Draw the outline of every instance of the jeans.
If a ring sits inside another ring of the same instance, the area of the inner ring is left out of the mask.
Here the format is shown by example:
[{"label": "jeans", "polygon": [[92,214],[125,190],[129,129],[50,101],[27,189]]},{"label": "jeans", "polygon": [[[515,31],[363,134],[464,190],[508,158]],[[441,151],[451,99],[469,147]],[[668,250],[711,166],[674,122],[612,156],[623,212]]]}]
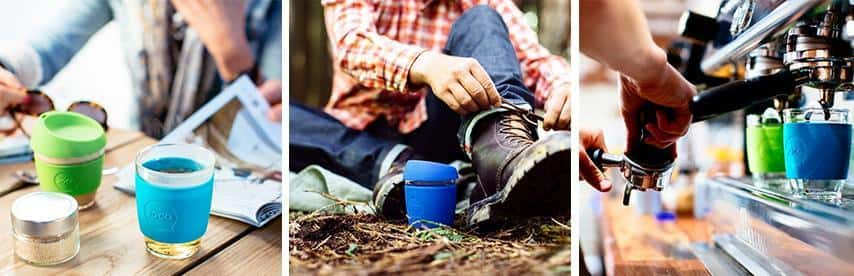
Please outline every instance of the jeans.
[{"label": "jeans", "polygon": [[[396,144],[409,145],[421,159],[444,163],[467,159],[460,146],[461,142],[457,135],[461,125],[465,125],[471,118],[462,118],[432,93],[426,93],[426,104],[428,119],[413,132],[404,135],[398,132],[382,119],[375,121],[362,131],[350,129],[324,112],[294,103],[289,105],[290,157],[290,171],[298,171],[314,163],[371,189],[379,178],[380,163]],[[523,85],[521,68],[506,27],[500,15],[487,5],[480,5],[469,9],[454,22],[443,53],[454,56],[473,58],[479,62],[491,79],[500,95],[514,104],[532,106],[533,94]]]}]

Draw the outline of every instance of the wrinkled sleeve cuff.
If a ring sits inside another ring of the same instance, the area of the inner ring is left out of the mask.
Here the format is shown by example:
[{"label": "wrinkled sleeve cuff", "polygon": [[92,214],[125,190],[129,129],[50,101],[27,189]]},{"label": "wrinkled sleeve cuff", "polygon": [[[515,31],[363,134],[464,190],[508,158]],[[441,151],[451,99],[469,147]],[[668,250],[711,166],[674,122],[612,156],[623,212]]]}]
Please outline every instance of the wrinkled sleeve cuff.
[{"label": "wrinkled sleeve cuff", "polygon": [[384,73],[386,82],[384,86],[390,88],[395,91],[402,92],[408,91],[409,72],[416,59],[426,50],[421,47],[403,44],[399,44],[395,47],[393,47],[390,53],[388,53],[385,65]]}]

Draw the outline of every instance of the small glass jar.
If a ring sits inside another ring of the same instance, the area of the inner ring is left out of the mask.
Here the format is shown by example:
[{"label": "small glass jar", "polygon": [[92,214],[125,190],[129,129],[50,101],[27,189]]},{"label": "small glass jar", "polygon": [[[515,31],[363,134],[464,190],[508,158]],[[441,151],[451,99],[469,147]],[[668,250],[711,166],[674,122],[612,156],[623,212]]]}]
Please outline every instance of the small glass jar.
[{"label": "small glass jar", "polygon": [[14,254],[23,261],[35,265],[45,266],[63,263],[73,259],[79,252],[80,242],[78,216],[78,205],[76,200],[70,196],[64,194],[52,192],[35,192],[23,196],[15,200],[11,209]]}]

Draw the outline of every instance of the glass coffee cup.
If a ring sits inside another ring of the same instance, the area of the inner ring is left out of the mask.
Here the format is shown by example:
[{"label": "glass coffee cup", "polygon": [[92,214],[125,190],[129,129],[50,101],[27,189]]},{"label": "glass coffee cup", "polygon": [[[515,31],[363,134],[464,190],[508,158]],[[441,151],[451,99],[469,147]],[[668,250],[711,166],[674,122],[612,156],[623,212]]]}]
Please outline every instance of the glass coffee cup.
[{"label": "glass coffee cup", "polygon": [[211,208],[215,159],[214,154],[210,151],[197,145],[187,144],[158,144],[149,147],[140,152],[135,160],[136,174],[135,184],[137,212],[140,229],[143,234],[147,251],[158,257],[170,259],[182,259],[191,257],[199,250],[202,237],[206,231]]},{"label": "glass coffee cup", "polygon": [[784,127],[783,134],[786,169],[786,175],[790,180],[790,184],[793,196],[803,198],[825,201],[835,201],[841,199],[841,190],[845,185],[850,161],[849,157],[851,152],[852,128],[849,111],[845,109],[835,108],[826,110],[819,108],[797,108],[784,110]]},{"label": "glass coffee cup", "polygon": [[746,153],[748,162],[748,166],[753,176],[754,184],[760,187],[778,189],[788,189],[788,182],[786,178],[785,157],[783,146],[783,122],[776,110],[769,108],[761,115],[751,114],[746,117],[747,126],[745,131],[746,137]]},{"label": "glass coffee cup", "polygon": [[94,205],[97,191],[100,186],[105,155],[106,139],[106,134],[99,122],[85,115],[75,112],[50,111],[39,115],[39,120],[35,123],[31,132],[30,144],[34,154],[34,162],[41,189],[45,191],[68,194],[76,199],[81,210]]}]

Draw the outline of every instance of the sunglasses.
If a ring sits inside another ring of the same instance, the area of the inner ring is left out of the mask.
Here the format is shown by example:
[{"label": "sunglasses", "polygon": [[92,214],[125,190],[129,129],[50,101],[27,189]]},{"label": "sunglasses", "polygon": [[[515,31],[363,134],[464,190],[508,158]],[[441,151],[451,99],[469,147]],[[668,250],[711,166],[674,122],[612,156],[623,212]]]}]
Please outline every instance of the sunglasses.
[{"label": "sunglasses", "polygon": [[[9,135],[19,130],[28,137],[30,136],[22,126],[20,119],[15,115],[19,114],[33,116],[38,116],[46,112],[55,110],[54,104],[51,98],[46,94],[38,90],[27,90],[23,102],[8,109],[4,116],[11,117],[4,120],[10,119],[14,121],[14,125],[10,126],[0,126],[0,133]],[[107,112],[103,107],[96,103],[85,101],[79,101],[73,103],[68,107],[67,111],[81,114],[93,119],[101,125],[105,131],[108,130],[107,119]]]}]

